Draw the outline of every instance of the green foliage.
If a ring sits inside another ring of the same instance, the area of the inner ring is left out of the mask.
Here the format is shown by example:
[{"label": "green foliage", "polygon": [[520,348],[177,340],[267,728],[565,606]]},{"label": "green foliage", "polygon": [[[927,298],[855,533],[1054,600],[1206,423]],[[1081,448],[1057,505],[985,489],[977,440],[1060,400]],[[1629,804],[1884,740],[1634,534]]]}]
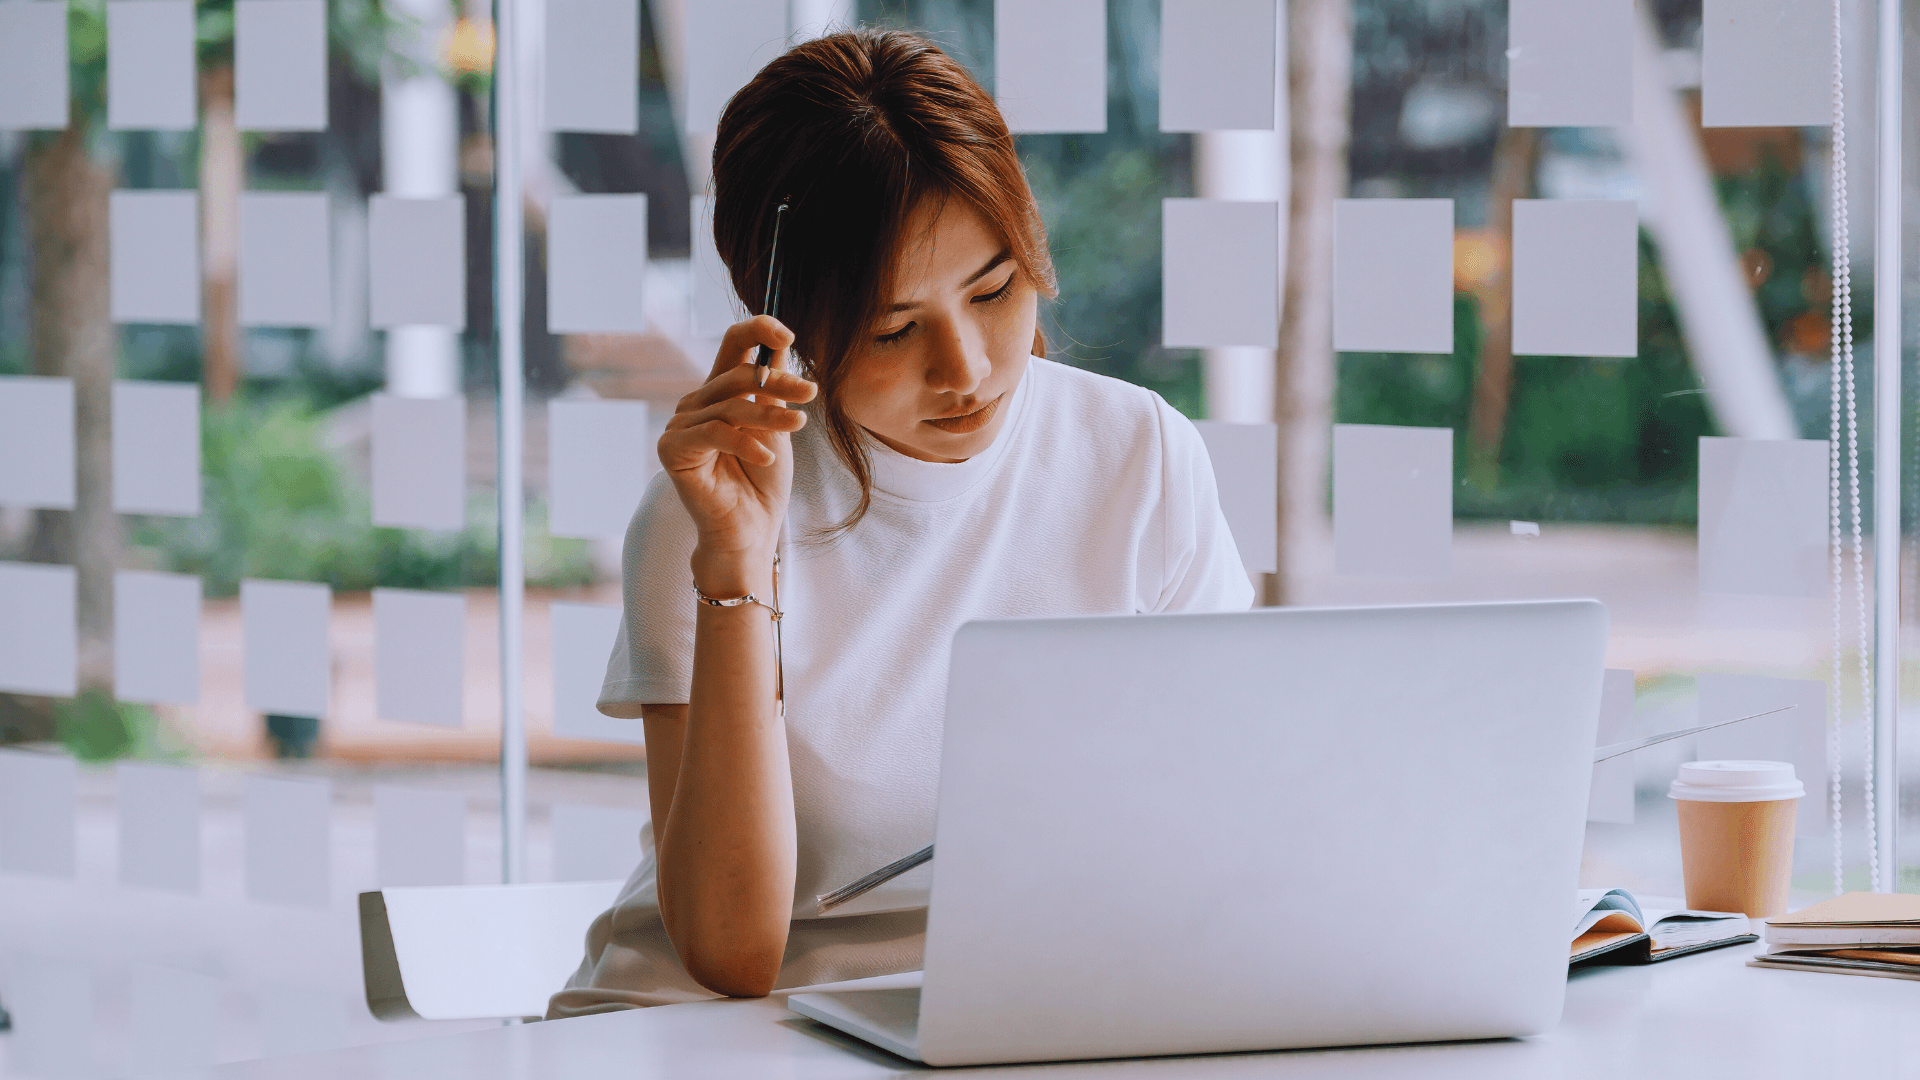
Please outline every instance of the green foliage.
[{"label": "green foliage", "polygon": [[154,713],[146,706],[116,701],[104,690],[92,689],[75,698],[61,700],[54,705],[55,729],[57,740],[77,759],[84,762],[105,762],[128,757],[146,756],[141,752],[153,748],[158,727]]},{"label": "green foliage", "polygon": [[[323,418],[301,401],[285,399],[267,404],[238,403],[207,408],[202,429],[203,508],[197,519],[146,518],[134,529],[134,543],[154,550],[164,568],[202,576],[208,595],[233,595],[243,577],[321,581],[340,591],[358,591],[376,586],[438,588],[497,583],[497,542],[491,501],[476,501],[469,511],[469,527],[456,535],[377,527],[370,524],[370,498],[323,446]],[[593,580],[590,559],[584,542],[548,538],[541,508],[533,507],[528,514],[527,568],[529,580],[540,585],[577,584]]]}]

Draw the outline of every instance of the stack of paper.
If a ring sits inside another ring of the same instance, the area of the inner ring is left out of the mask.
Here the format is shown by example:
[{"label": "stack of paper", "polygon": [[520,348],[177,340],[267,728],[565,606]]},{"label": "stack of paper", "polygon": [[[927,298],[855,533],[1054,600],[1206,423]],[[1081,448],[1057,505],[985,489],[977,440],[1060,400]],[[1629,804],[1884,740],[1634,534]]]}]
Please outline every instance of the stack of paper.
[{"label": "stack of paper", "polygon": [[1841,896],[1788,915],[1768,920],[1766,927],[1767,954],[1750,961],[1750,966],[1799,969],[1920,980],[1920,895],[1854,892]]},{"label": "stack of paper", "polygon": [[1643,908],[1632,894],[1623,889],[1603,890],[1582,890],[1576,895],[1576,918],[1569,962],[1577,964],[1604,957],[1607,963],[1650,963],[1698,951],[1757,940],[1744,914],[1673,909]]}]

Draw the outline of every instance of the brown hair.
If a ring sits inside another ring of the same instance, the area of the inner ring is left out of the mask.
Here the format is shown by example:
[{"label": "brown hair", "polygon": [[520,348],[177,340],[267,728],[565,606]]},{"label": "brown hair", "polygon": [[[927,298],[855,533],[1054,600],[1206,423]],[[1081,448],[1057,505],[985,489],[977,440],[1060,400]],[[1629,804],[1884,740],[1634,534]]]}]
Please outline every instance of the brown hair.
[{"label": "brown hair", "polygon": [[[907,219],[924,198],[957,198],[972,206],[1003,236],[1018,267],[1044,296],[1054,295],[1055,280],[1039,212],[1021,169],[1013,138],[994,102],[965,69],[926,39],[904,31],[861,28],[807,41],[774,60],[732,98],[719,121],[713,156],[714,239],[738,296],[758,315],[763,301],[774,214],[780,201],[789,201],[780,243],[782,321],[795,333],[794,355],[821,388],[818,413],[830,443],[861,486],[856,511],[828,532],[841,533],[858,522],[870,505],[872,473],[862,433],[840,402],[848,361],[881,315]],[[1045,342],[1036,329],[1034,349],[1044,356]]]}]

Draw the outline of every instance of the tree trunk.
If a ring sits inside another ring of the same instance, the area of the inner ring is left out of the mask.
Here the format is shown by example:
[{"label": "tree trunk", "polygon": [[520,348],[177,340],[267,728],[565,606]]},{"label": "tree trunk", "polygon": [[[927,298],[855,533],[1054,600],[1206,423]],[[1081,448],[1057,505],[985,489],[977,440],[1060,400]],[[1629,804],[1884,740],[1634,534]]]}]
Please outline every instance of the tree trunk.
[{"label": "tree trunk", "polygon": [[201,77],[202,109],[200,179],[203,375],[204,392],[215,402],[228,401],[237,390],[242,369],[241,341],[237,320],[238,203],[243,183],[243,151],[234,111],[234,78],[232,66],[222,65],[206,70]]},{"label": "tree trunk", "polygon": [[72,378],[76,404],[76,503],[73,511],[41,510],[37,515],[29,557],[36,561],[69,564],[76,568],[80,688],[112,688],[112,580],[121,549],[121,527],[111,499],[111,391],[116,368],[117,334],[109,310],[108,204],[115,176],[89,155],[85,130],[78,124],[51,138],[35,141],[26,164],[27,201],[33,258],[31,291],[33,363],[37,374]]},{"label": "tree trunk", "polygon": [[1513,363],[1512,340],[1512,205],[1515,199],[1529,196],[1538,155],[1539,128],[1505,128],[1496,146],[1490,183],[1487,223],[1493,233],[1497,270],[1478,296],[1483,335],[1469,419],[1468,478],[1485,492],[1497,488],[1505,422],[1511,392]]},{"label": "tree trunk", "polygon": [[1288,7],[1288,56],[1290,148],[1290,188],[1286,262],[1274,413],[1280,427],[1278,573],[1269,577],[1264,602],[1273,605],[1288,603],[1295,579],[1331,547],[1326,508],[1331,421],[1335,374],[1331,309],[1334,203],[1346,195],[1351,101],[1352,13],[1350,0],[1294,0]]}]

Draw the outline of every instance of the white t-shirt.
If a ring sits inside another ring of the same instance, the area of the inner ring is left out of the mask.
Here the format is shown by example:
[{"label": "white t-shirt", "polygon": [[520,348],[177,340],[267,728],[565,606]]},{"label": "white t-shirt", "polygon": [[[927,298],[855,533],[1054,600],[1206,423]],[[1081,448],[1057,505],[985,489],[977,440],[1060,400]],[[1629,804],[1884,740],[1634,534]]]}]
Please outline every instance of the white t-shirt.
[{"label": "white t-shirt", "polygon": [[[1219,505],[1212,468],[1197,429],[1155,393],[1130,384],[1035,357],[1010,402],[1003,428],[989,450],[956,465],[918,461],[871,441],[872,505],[857,527],[831,541],[815,539],[858,505],[859,488],[814,421],[794,437],[795,475],[781,570],[787,722],[797,829],[795,928],[780,986],[882,973],[855,953],[870,930],[889,943],[872,961],[917,967],[919,938],[884,913],[924,908],[929,869],[917,870],[822,918],[813,898],[931,843],[951,641],[960,624],[978,618],[1237,610],[1251,606],[1252,590]],[[666,475],[656,476],[630,526],[625,549],[625,614],[598,704],[610,716],[637,717],[643,704],[685,703],[689,696],[696,615],[689,562],[696,538],[692,522]],[[650,842],[617,907],[590,933],[587,965],[555,1002],[555,1015],[685,998],[635,981],[690,986],[673,956],[598,958],[611,945],[657,954],[660,933]],[[795,949],[833,953],[825,967]]]}]

